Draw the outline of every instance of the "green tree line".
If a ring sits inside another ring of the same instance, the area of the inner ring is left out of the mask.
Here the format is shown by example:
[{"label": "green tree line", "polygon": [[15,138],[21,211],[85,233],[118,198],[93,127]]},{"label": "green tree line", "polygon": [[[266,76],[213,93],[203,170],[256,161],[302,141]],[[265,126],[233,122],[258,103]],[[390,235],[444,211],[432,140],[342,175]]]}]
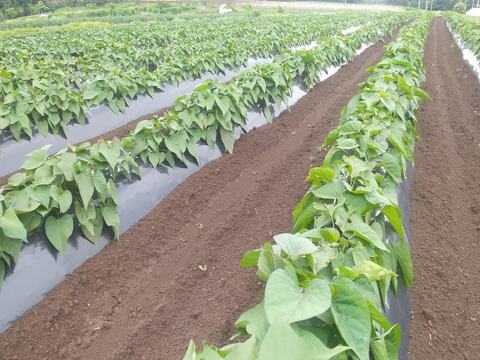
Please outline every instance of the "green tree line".
[{"label": "green tree line", "polygon": [[100,6],[105,4],[108,2],[116,2],[118,1],[96,0],[0,0],[0,21],[17,18],[24,16],[33,15],[51,12],[64,7],[71,7],[84,6],[90,4],[94,4]]}]

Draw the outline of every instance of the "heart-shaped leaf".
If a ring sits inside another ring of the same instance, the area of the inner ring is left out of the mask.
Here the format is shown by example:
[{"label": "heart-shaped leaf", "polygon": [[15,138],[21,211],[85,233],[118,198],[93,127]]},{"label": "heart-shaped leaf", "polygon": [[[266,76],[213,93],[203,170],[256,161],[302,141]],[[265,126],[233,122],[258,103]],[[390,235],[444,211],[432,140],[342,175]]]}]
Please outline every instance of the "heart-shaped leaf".
[{"label": "heart-shaped leaf", "polygon": [[68,214],[64,214],[62,217],[58,218],[51,216],[48,217],[45,223],[45,229],[47,237],[54,247],[64,255],[69,236],[70,237],[73,232],[73,221],[72,217]]},{"label": "heart-shaped leaf", "polygon": [[274,236],[274,239],[283,251],[288,254],[291,259],[296,260],[299,256],[312,253],[318,250],[317,246],[314,245],[310,239],[296,235],[286,233]]},{"label": "heart-shaped leaf", "polygon": [[331,301],[331,293],[329,287],[325,281],[320,279],[315,279],[311,280],[306,288],[300,288],[297,282],[293,281],[284,270],[278,269],[272,273],[267,283],[265,291],[265,310],[268,321],[272,324],[278,317],[289,323],[308,319],[324,312],[330,307]]},{"label": "heart-shaped leaf", "polygon": [[2,216],[0,216],[0,227],[3,231],[5,235],[11,238],[16,239],[20,239],[27,242],[26,235],[26,231],[24,226],[17,216],[13,208],[7,208]]},{"label": "heart-shaped leaf", "polygon": [[43,165],[46,160],[47,154],[48,149],[52,146],[50,144],[36,150],[28,155],[28,158],[22,166],[23,169],[30,170],[35,169]]}]

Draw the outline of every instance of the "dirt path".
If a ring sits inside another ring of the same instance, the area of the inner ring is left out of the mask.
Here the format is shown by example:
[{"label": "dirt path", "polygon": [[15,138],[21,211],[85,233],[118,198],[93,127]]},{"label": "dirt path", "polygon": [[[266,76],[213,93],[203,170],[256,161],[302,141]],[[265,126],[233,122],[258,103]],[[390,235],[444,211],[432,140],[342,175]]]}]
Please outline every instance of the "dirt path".
[{"label": "dirt path", "polygon": [[424,102],[418,113],[420,125],[419,133],[422,141],[415,146],[415,169],[412,205],[412,241],[414,276],[412,299],[413,316],[410,336],[409,359],[480,359],[480,343],[478,339],[480,332],[480,166],[480,86],[477,78],[466,63],[442,19],[437,17],[432,23],[425,50],[425,61],[427,69],[427,82],[424,88],[434,100]]},{"label": "dirt path", "polygon": [[[274,234],[291,230],[291,212],[309,186],[303,183],[310,165],[321,165],[324,154],[316,150],[330,130],[336,127],[341,110],[358,90],[357,84],[367,79],[366,69],[380,60],[384,52],[382,42],[368,49],[336,74],[319,85],[273,123],[242,136],[236,144],[234,153],[210,163],[179,186],[135,226],[74,272],[42,301],[0,336],[0,358],[11,359],[181,359],[191,338],[200,346],[202,339],[217,345],[227,344],[234,331],[233,323],[242,312],[255,305],[263,294],[263,288],[252,269],[240,269],[239,262],[244,252],[260,247]],[[206,264],[208,271],[201,271],[198,266]]]}]

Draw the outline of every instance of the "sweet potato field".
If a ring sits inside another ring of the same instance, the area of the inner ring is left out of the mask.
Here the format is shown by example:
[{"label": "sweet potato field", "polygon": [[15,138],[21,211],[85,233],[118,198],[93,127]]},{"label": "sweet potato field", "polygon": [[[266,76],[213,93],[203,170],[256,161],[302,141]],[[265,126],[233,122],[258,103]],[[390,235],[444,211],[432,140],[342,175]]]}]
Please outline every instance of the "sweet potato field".
[{"label": "sweet potato field", "polygon": [[[480,313],[477,281],[480,272],[474,257],[480,205],[475,194],[480,185],[469,162],[479,156],[479,80],[462,57],[446,24],[476,56],[479,52],[478,29],[455,14],[355,12],[330,15],[288,16],[126,25],[84,29],[75,33],[61,30],[1,39],[0,154],[4,170],[0,170],[0,284],[1,324],[0,345],[2,358],[141,359],[376,359],[475,358],[479,351],[475,339]],[[95,134],[99,111],[128,119]],[[145,100],[142,116],[129,116],[128,108]],[[155,108],[155,101],[163,91],[170,106]],[[73,253],[79,264],[62,267]],[[155,189],[165,187],[162,201],[156,200]],[[13,156],[16,146],[29,156]],[[189,90],[178,97],[172,89],[176,88]]]}]

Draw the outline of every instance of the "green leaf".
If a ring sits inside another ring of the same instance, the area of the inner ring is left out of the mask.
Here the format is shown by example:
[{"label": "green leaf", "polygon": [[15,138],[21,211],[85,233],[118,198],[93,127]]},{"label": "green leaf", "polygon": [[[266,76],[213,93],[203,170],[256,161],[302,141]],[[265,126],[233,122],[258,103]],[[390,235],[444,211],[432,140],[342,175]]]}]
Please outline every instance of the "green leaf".
[{"label": "green leaf", "polygon": [[360,131],[361,127],[361,122],[357,120],[353,120],[346,122],[344,125],[339,128],[338,133],[340,135],[346,135],[350,134],[357,133]]},{"label": "green leaf", "polygon": [[74,172],[73,165],[77,159],[76,158],[75,154],[71,153],[64,153],[57,157],[61,160],[57,163],[57,166],[63,173],[65,177],[65,180],[69,181],[73,181],[74,177]]},{"label": "green leaf", "polygon": [[32,212],[24,214],[19,214],[18,217],[26,229],[27,235],[32,231],[38,228],[42,225],[43,221],[43,216],[36,212]]},{"label": "green leaf", "polygon": [[355,285],[359,288],[366,300],[370,302],[379,309],[381,308],[381,300],[377,285],[377,283],[373,283],[368,280],[366,276],[361,275],[354,280]]},{"label": "green leaf", "polygon": [[222,112],[223,116],[227,116],[226,115],[229,110],[230,106],[230,102],[228,96],[223,96],[221,97],[217,97],[216,100],[217,105],[218,105]]},{"label": "green leaf", "polygon": [[337,199],[344,191],[344,185],[343,183],[339,181],[334,181],[336,182],[328,183],[313,191],[312,192],[313,194],[319,198],[324,199]]},{"label": "green leaf", "polygon": [[338,129],[333,129],[328,135],[322,147],[325,148],[334,142],[339,138]]},{"label": "green leaf", "polygon": [[[276,270],[285,268],[286,265],[284,260],[279,255],[275,254],[271,248],[271,244],[267,243],[261,250],[258,262],[258,270],[257,274],[262,280],[267,281],[268,277]],[[270,249],[266,248],[269,245]]]},{"label": "green leaf", "polygon": [[27,195],[26,189],[21,189],[23,190],[18,190],[7,192],[4,197],[5,199],[5,204],[9,207],[15,209],[17,213],[25,213],[32,212],[40,206],[40,203]]},{"label": "green leaf", "polygon": [[50,189],[48,185],[42,185],[38,186],[32,187],[27,188],[27,193],[34,199],[40,202],[44,207],[48,209],[50,208],[49,206],[51,197],[50,193]]},{"label": "green leaf", "polygon": [[197,85],[193,90],[193,91],[200,92],[207,90],[209,87],[209,83],[210,85],[211,80],[207,80],[205,83]]},{"label": "green leaf", "polygon": [[361,93],[361,96],[363,101],[366,105],[367,109],[372,109],[372,106],[377,103],[381,99],[381,95],[378,92],[374,91],[365,91]]},{"label": "green leaf", "polygon": [[73,232],[73,220],[70,214],[64,214],[61,218],[56,218],[53,216],[49,216],[45,223],[45,229],[47,237],[54,247],[63,254],[65,253],[67,243],[69,238]]},{"label": "green leaf", "polygon": [[175,160],[171,151],[169,151],[165,153],[165,158],[169,165],[173,168],[175,168]]},{"label": "green leaf", "polygon": [[121,153],[121,150],[120,143],[116,141],[112,141],[111,143],[102,142],[99,147],[99,152],[104,156],[108,163],[111,169],[115,169]]},{"label": "green leaf", "polygon": [[51,147],[51,144],[50,144],[36,150],[28,155],[28,158],[22,166],[23,169],[30,170],[36,169],[45,163],[47,156],[47,152],[50,147]]},{"label": "green leaf", "polygon": [[108,104],[112,111],[116,114],[118,114],[119,110],[118,103],[117,104],[117,99],[114,98],[109,101],[108,100]]},{"label": "green leaf", "polygon": [[265,289],[265,312],[268,320],[271,324],[280,319],[291,323],[311,318],[324,312],[330,307],[331,301],[331,293],[328,285],[324,280],[318,279],[314,279],[309,282],[308,286],[301,291],[298,284],[282,269],[278,269],[271,274]]},{"label": "green leaf", "polygon": [[112,179],[109,179],[107,183],[107,186],[108,192],[116,205],[119,206],[119,202],[115,184]]},{"label": "green leaf", "polygon": [[262,250],[253,250],[255,251],[250,251],[244,254],[244,255],[241,260],[240,265],[242,267],[244,267],[257,266],[261,251]]},{"label": "green leaf", "polygon": [[381,312],[367,299],[367,304],[369,309],[370,315],[372,320],[376,322],[386,330],[390,330],[392,326],[391,325]]},{"label": "green leaf", "polygon": [[217,351],[215,351],[212,347],[208,346],[204,341],[203,346],[204,344],[203,355],[203,359],[206,360],[223,360],[223,357],[219,355]]},{"label": "green leaf", "polygon": [[295,359],[308,360],[312,360],[314,359],[309,349],[306,344],[285,321],[280,319],[271,325],[263,341],[258,358],[258,360],[291,360]]},{"label": "green leaf", "polygon": [[27,234],[26,230],[24,226],[17,216],[13,208],[7,208],[2,216],[0,216],[0,227],[3,231],[5,235],[11,238],[15,239],[19,239],[26,242],[27,240],[26,236]]},{"label": "green leaf", "polygon": [[368,251],[366,247],[359,241],[355,246],[353,250],[353,257],[355,265],[358,266],[362,265],[364,261],[369,261],[371,256]]},{"label": "green leaf", "polygon": [[8,178],[8,185],[10,185],[16,187],[22,184],[24,184],[26,176],[27,175],[23,172],[21,173],[17,173],[13,175]]},{"label": "green leaf", "polygon": [[81,225],[82,230],[87,239],[92,242],[95,246],[98,246],[98,240],[100,239],[101,233],[103,229],[103,220],[102,213],[100,208],[95,208],[95,218],[91,222],[93,226],[93,232],[90,231],[91,227],[86,225],[82,224]]},{"label": "green leaf", "polygon": [[345,195],[345,204],[347,208],[350,208],[357,213],[361,214],[366,206],[367,206],[367,200],[368,194],[355,194],[350,192],[346,192]]},{"label": "green leaf", "polygon": [[367,170],[369,170],[369,168],[368,164],[364,161],[360,159],[355,156],[350,156],[348,157],[344,157],[344,162],[349,165],[350,175],[352,178],[356,178],[359,174]]},{"label": "green leaf", "polygon": [[205,98],[205,104],[206,108],[208,111],[212,110],[215,101],[215,97],[210,93],[209,92]]},{"label": "green leaf", "polygon": [[270,110],[270,105],[269,103],[264,107],[263,111],[266,118],[267,122],[271,123],[273,119],[272,117],[271,108]]},{"label": "green leaf", "polygon": [[74,175],[80,194],[83,204],[84,208],[88,208],[88,204],[92,198],[94,191],[94,186],[93,177],[91,172],[89,168],[85,168],[82,172]]},{"label": "green leaf", "polygon": [[185,357],[184,355],[183,360],[195,360],[196,358],[195,344],[194,344],[193,340],[190,340],[189,345],[186,352]]},{"label": "green leaf", "polygon": [[177,133],[171,135],[165,138],[165,144],[168,150],[172,152],[180,159],[181,159],[183,154],[181,148]]},{"label": "green leaf", "polygon": [[385,245],[383,241],[375,231],[367,224],[362,220],[360,216],[354,216],[350,225],[348,229],[354,231],[355,235],[365,240],[374,245],[380,249],[389,252]]},{"label": "green leaf", "polygon": [[110,198],[108,198],[105,204],[102,204],[101,209],[102,214],[106,224],[109,226],[111,226],[114,231],[116,239],[120,238],[119,237],[119,231],[120,221],[117,208],[115,202]]},{"label": "green leaf", "polygon": [[317,246],[314,245],[311,240],[301,236],[286,233],[282,234],[278,234],[273,237],[276,242],[280,247],[291,259],[296,260],[299,256],[312,253],[318,250]]},{"label": "green leaf", "polygon": [[330,183],[334,180],[335,172],[327,168],[323,167],[316,167],[309,170],[308,176],[305,181],[310,181],[308,180],[317,181],[325,181],[329,183]]},{"label": "green leaf", "polygon": [[399,75],[398,74],[398,79],[397,86],[402,89],[405,93],[410,95],[412,92],[412,87]]},{"label": "green leaf", "polygon": [[405,283],[410,287],[412,286],[413,278],[413,269],[410,251],[406,243],[402,240],[397,242],[394,246],[394,250],[405,280]]},{"label": "green leaf", "polygon": [[337,147],[340,149],[346,150],[351,149],[358,147],[358,145],[355,139],[348,138],[346,139],[341,139],[337,141]]},{"label": "green leaf", "polygon": [[94,186],[98,194],[103,202],[105,201],[107,193],[107,183],[104,175],[103,172],[97,169],[94,173],[93,176],[93,180]]},{"label": "green leaf", "polygon": [[386,151],[382,156],[382,163],[385,168],[387,172],[398,185],[401,181],[401,167],[399,163],[395,157]]},{"label": "green leaf", "polygon": [[369,360],[369,344],[371,329],[371,321],[367,303],[361,292],[352,281],[346,278],[342,278],[338,283],[338,287],[332,299],[331,310],[337,327],[342,337],[345,341],[353,350],[360,360]]},{"label": "green leaf", "polygon": [[329,348],[318,338],[315,332],[319,328],[309,328],[305,329],[295,324],[290,325],[297,334],[306,344],[314,356],[314,360],[328,360],[333,358],[338,359],[334,356],[345,352],[351,348],[345,346],[339,345],[334,348]]},{"label": "green leaf", "polygon": [[[4,231],[0,227],[0,252],[2,252],[2,255],[9,265],[9,261],[7,261],[5,253],[13,257],[15,263],[17,263],[20,252],[23,242],[21,239],[9,237],[10,236],[5,235]],[[0,261],[1,263],[1,258]]]},{"label": "green leaf", "polygon": [[55,176],[52,171],[52,166],[46,163],[34,170],[34,180],[33,184],[34,186],[41,185],[49,185],[55,180]]},{"label": "green leaf", "polygon": [[1,290],[3,285],[5,274],[5,267],[4,263],[0,260],[0,292]]},{"label": "green leaf", "polygon": [[212,150],[215,148],[215,144],[217,137],[217,129],[218,125],[216,123],[215,125],[209,126],[207,129],[206,137],[206,141],[208,145]]},{"label": "green leaf", "polygon": [[188,141],[187,143],[187,147],[188,151],[195,159],[197,164],[199,164],[199,151],[196,145],[193,141]]},{"label": "green leaf", "polygon": [[337,269],[337,275],[342,278],[347,278],[351,280],[354,280],[356,276],[355,272],[351,268],[338,264]]},{"label": "green leaf", "polygon": [[88,100],[94,99],[99,93],[98,91],[91,89],[86,89],[84,93],[83,94],[83,99]]},{"label": "green leaf", "polygon": [[93,202],[89,202],[87,208],[85,209],[80,201],[74,200],[74,209],[77,219],[81,225],[86,228],[88,232],[93,234],[94,230],[93,224],[93,220],[94,220],[96,215],[95,208]]},{"label": "green leaf", "polygon": [[238,319],[235,324],[235,327],[240,328],[245,328],[248,334],[252,335],[260,341],[262,341],[269,327],[268,319],[266,318],[264,301],[263,299],[259,304],[243,313]]},{"label": "green leaf", "polygon": [[165,159],[165,155],[164,153],[148,152],[148,158],[153,168],[157,167],[160,162],[161,165]]},{"label": "green leaf", "polygon": [[221,139],[226,149],[229,153],[232,153],[233,151],[235,139],[233,131],[231,131],[224,129],[222,125],[220,128],[220,133]]},{"label": "green leaf", "polygon": [[338,240],[340,236],[340,234],[338,230],[334,228],[323,228],[318,230],[319,233],[321,238],[330,242],[338,242]]},{"label": "green leaf", "polygon": [[318,212],[314,205],[315,200],[315,196],[311,193],[307,193],[299,203],[298,203],[293,212],[293,217],[294,223],[292,233],[298,232],[304,228],[308,227],[311,223],[315,216]]},{"label": "green leaf", "polygon": [[252,335],[247,341],[240,345],[233,351],[226,356],[225,360],[257,360],[257,353],[256,338]]},{"label": "green leaf", "polygon": [[373,355],[376,360],[398,360],[398,356],[401,337],[401,331],[400,327],[397,323],[387,332],[381,336],[371,340],[370,344]]},{"label": "green leaf", "polygon": [[355,268],[354,273],[355,277],[356,277],[362,274],[366,276],[368,280],[372,282],[377,281],[383,279],[388,276],[396,276],[396,273],[392,271],[380,266],[372,261],[364,261],[361,265]]},{"label": "green leaf", "polygon": [[414,93],[414,95],[425,99],[432,100],[430,96],[424,91],[419,88],[415,88]]},{"label": "green leaf", "polygon": [[386,205],[388,206],[384,206],[381,210],[382,212],[387,218],[391,224],[400,236],[403,240],[404,238],[404,234],[401,219],[401,214],[400,210],[396,207],[391,205]]},{"label": "green leaf", "polygon": [[331,261],[337,257],[338,251],[336,248],[332,248],[328,246],[321,246],[317,251],[309,255],[307,255],[307,259],[311,266],[313,273],[316,274],[321,270],[327,266]]}]

